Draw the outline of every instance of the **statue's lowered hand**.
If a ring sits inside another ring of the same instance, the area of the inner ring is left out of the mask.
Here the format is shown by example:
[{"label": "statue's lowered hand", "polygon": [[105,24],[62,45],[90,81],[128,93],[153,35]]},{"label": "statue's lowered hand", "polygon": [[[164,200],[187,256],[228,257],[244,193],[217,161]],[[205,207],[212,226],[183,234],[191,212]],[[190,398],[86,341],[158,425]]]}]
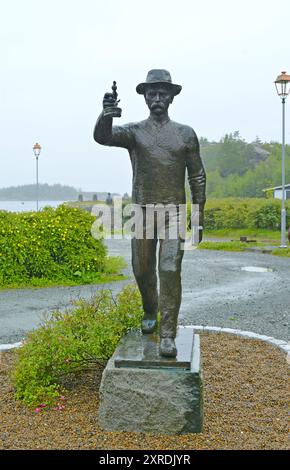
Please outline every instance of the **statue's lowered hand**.
[{"label": "statue's lowered hand", "polygon": [[203,229],[199,229],[199,243],[203,242],[202,241],[203,235]]},{"label": "statue's lowered hand", "polygon": [[[198,230],[198,243],[201,243],[203,238],[203,227],[202,225],[198,225],[200,226],[196,227]],[[190,230],[191,230],[192,226],[191,221],[190,219],[189,222],[187,225],[187,229]]]}]

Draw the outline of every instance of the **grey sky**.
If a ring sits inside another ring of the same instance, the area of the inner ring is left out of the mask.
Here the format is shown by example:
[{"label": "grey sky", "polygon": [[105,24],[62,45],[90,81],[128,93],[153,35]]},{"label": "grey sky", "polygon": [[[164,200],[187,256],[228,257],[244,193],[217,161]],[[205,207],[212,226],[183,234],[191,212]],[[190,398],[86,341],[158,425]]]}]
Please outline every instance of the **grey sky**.
[{"label": "grey sky", "polygon": [[[101,109],[103,92],[110,91],[112,80],[117,80],[120,103],[124,113],[118,124],[147,118],[148,113],[142,96],[136,95],[135,86],[144,79],[150,68],[165,68],[170,71],[174,82],[183,85],[182,93],[175,98],[170,113],[172,119],[191,125],[199,136],[205,136],[212,140],[219,140],[225,133],[238,130],[247,141],[254,140],[257,135],[264,140],[281,140],[281,104],[275,92],[273,81],[282,70],[290,71],[289,35],[290,13],[290,0],[179,0],[134,0],[1,0],[0,45],[1,69],[0,79],[1,129],[0,150],[1,160],[0,187],[35,182],[35,164],[32,147],[37,140],[43,147],[39,164],[41,182],[70,184],[84,190],[125,192],[131,190],[131,168],[126,150],[101,147],[93,142],[92,134],[95,121]],[[290,142],[290,129],[287,123],[286,142]],[[286,108],[290,120],[289,98]]]}]

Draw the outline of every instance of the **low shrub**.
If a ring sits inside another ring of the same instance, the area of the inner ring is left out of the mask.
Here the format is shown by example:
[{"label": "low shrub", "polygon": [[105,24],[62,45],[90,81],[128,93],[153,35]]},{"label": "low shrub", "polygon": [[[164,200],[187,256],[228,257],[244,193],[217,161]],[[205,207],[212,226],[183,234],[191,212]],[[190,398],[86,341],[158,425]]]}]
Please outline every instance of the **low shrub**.
[{"label": "low shrub", "polygon": [[[235,229],[251,228],[275,230],[280,230],[281,214],[281,201],[276,199],[248,198],[227,198],[225,199],[210,199],[206,202],[204,226],[206,230]],[[290,201],[286,201],[287,219],[287,227],[290,227]]]},{"label": "low shrub", "polygon": [[62,381],[68,374],[79,372],[85,369],[103,366],[113,353],[120,338],[129,330],[133,328],[139,328],[143,313],[139,291],[133,286],[126,286],[117,297],[113,298],[110,291],[100,291],[89,300],[79,300],[74,303],[74,309],[63,311],[55,311],[50,318],[46,319],[41,327],[28,334],[23,345],[16,352],[16,358],[13,368],[11,377],[15,390],[15,396],[29,406],[36,406],[42,404],[51,405],[64,393]]},{"label": "low shrub", "polygon": [[[273,199],[269,200],[265,203],[253,213],[253,218],[254,224],[256,228],[265,228],[273,230],[280,228],[281,224],[281,203],[277,200]],[[288,223],[290,220],[288,216]]]}]

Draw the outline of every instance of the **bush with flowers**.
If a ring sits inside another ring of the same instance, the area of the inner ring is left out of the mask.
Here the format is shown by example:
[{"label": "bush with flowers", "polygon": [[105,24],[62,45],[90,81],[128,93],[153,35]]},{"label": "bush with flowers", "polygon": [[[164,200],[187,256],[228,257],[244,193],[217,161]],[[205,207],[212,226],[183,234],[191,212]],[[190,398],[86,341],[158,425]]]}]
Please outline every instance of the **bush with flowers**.
[{"label": "bush with flowers", "polygon": [[0,286],[5,287],[21,285],[44,285],[48,281],[53,282],[71,281],[76,283],[91,282],[102,273],[106,272],[106,248],[101,240],[94,239],[91,234],[91,227],[94,221],[93,216],[82,210],[62,205],[55,209],[47,208],[39,212],[21,213],[15,213],[0,211]]}]

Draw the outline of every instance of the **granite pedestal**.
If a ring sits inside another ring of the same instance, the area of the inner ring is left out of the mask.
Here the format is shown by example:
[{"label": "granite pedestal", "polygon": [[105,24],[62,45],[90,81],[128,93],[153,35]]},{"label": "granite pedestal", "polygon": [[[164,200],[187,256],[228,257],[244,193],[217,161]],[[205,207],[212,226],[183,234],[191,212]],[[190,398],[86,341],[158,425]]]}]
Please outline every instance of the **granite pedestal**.
[{"label": "granite pedestal", "polygon": [[192,330],[179,328],[176,340],[178,354],[176,358],[164,358],[159,355],[159,338],[156,334],[144,335],[137,331],[133,331],[124,336],[104,371],[100,388],[99,424],[105,431],[124,431],[169,434],[180,434],[201,432],[203,419],[202,374],[200,359],[200,350],[199,335],[194,335]]}]

